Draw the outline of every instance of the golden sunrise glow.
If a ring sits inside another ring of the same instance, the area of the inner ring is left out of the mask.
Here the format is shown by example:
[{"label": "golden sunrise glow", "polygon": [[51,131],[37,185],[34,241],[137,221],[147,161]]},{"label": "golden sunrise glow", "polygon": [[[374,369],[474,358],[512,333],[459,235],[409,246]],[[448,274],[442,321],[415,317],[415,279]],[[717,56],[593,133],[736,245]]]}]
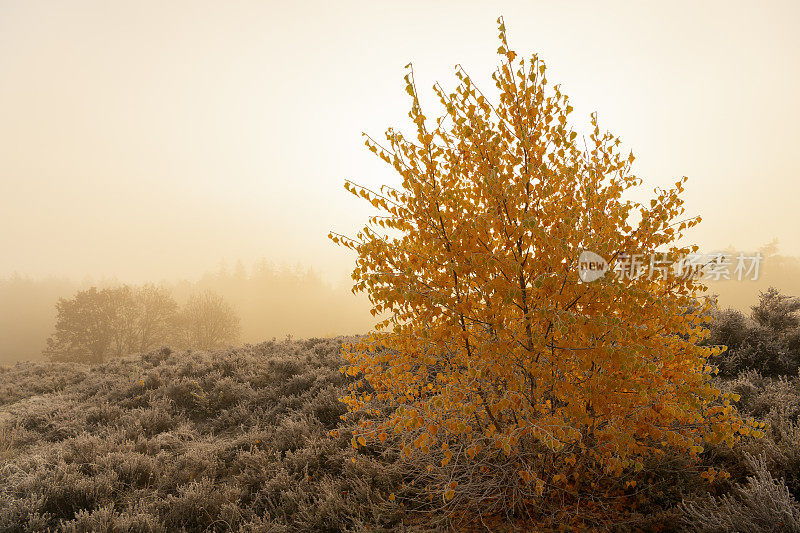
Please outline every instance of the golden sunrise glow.
[{"label": "golden sunrise glow", "polygon": [[[206,272],[241,260],[248,269],[261,259],[314,269],[322,279],[347,293],[354,258],[328,241],[328,230],[354,235],[371,212],[341,188],[346,177],[366,186],[397,182],[396,175],[363,147],[362,131],[379,138],[390,125],[407,131],[409,101],[403,89],[404,64],[413,61],[424,110],[432,116],[440,111],[431,85],[455,86],[454,64],[461,64],[491,96],[497,15],[506,17],[511,46],[522,54],[537,52],[549,65],[549,75],[570,97],[579,126],[596,110],[601,127],[616,133],[637,156],[634,168],[648,189],[668,186],[685,174],[687,215],[702,215],[704,221],[688,235],[708,252],[729,246],[750,252],[777,238],[781,255],[800,256],[800,236],[794,204],[799,193],[800,45],[794,26],[800,11],[797,3],[696,2],[646,3],[622,2],[333,2],[0,2],[0,276],[65,277],[77,282],[106,279],[135,283],[197,279]],[[735,287],[729,301],[744,307],[753,302],[755,287]]]}]

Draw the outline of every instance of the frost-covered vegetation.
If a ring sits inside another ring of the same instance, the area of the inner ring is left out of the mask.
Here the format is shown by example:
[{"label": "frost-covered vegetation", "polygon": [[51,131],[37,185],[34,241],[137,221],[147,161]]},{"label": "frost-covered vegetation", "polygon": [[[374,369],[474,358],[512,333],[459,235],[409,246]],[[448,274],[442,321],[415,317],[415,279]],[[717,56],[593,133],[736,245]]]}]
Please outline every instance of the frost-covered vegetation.
[{"label": "frost-covered vegetation", "polygon": [[[352,378],[341,372],[341,344],[354,338],[273,341],[210,353],[159,349],[93,366],[71,363],[24,363],[0,370],[0,531],[341,531],[510,530],[527,528],[521,517],[483,517],[483,522],[432,513],[427,492],[411,481],[425,478],[425,464],[416,457],[405,461],[390,446],[370,445],[355,451],[350,445],[355,420],[340,418],[347,410],[339,400]],[[739,410],[767,423],[763,439],[744,439],[732,449],[724,444],[707,447],[698,463],[678,454],[664,456],[622,479],[625,507],[614,511],[614,522],[597,519],[591,526],[598,531],[800,531],[800,376],[796,374],[767,376],[746,366],[736,376],[719,378],[723,389],[740,394]],[[723,314],[713,327],[714,336],[729,326]],[[541,510],[542,516],[558,514],[551,508]],[[739,361],[735,347],[726,357]],[[493,466],[502,475],[502,464]]]},{"label": "frost-covered vegetation", "polygon": [[347,379],[340,372],[339,340],[313,339],[299,342],[270,342],[216,353],[153,351],[141,356],[115,359],[103,365],[89,366],[73,363],[23,363],[0,372],[0,531],[41,531],[52,528],[68,531],[342,531],[368,524],[372,530],[397,524],[399,506],[388,500],[393,481],[391,470],[364,456],[354,463],[346,430],[336,439],[329,435],[346,409],[338,400]]}]

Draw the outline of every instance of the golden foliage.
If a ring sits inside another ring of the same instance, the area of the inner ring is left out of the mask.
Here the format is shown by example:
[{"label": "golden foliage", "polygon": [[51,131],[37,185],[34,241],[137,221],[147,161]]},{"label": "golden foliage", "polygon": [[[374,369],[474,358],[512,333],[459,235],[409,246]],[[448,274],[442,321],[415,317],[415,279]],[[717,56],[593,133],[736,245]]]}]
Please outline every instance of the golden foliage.
[{"label": "golden foliage", "polygon": [[[366,136],[366,146],[395,169],[402,179],[401,189],[384,186],[377,192],[346,181],[345,188],[382,211],[353,239],[331,232],[332,240],[357,252],[353,291],[368,292],[374,315],[388,314],[364,342],[344,347],[347,374],[364,376],[345,399],[351,410],[377,414],[382,405],[392,406],[388,417],[365,420],[355,446],[394,435],[407,458],[416,451],[441,457],[441,464],[476,461],[490,450],[516,461],[518,478],[532,501],[549,489],[575,493],[602,477],[640,469],[642,458],[671,446],[692,455],[702,453],[702,442],[729,442],[755,429],[739,419],[730,404],[711,384],[708,358],[723,348],[697,345],[708,334],[702,325],[709,309],[696,298],[703,288],[696,275],[613,279],[609,276],[591,283],[580,283],[575,265],[582,250],[591,250],[612,261],[620,254],[665,253],[673,259],[698,249],[677,244],[684,230],[698,224],[700,217],[681,220],[684,177],[645,204],[623,199],[623,194],[643,182],[630,171],[634,156],[621,154],[619,138],[601,130],[593,113],[589,138],[581,140],[567,122],[573,107],[558,86],[548,87],[545,63],[535,54],[527,61],[508,48],[504,25],[500,19],[500,65],[493,77],[500,96],[492,103],[457,66],[458,87],[451,94],[434,85],[445,114],[432,122],[422,114],[412,65],[405,77],[417,137],[410,139],[392,128],[386,132],[387,147]],[[455,498],[460,487],[452,483],[440,487],[445,502]]]}]

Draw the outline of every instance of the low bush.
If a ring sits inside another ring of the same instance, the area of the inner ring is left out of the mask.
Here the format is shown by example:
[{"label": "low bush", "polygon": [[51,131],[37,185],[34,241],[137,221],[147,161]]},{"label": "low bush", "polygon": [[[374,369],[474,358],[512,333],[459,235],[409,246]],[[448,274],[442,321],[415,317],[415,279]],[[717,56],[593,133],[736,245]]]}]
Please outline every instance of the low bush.
[{"label": "low bush", "polygon": [[708,496],[681,503],[682,521],[688,530],[706,533],[741,531],[764,533],[778,531],[800,533],[800,506],[788,489],[783,481],[774,479],[763,456],[756,457],[745,455],[754,474],[748,477],[746,484],[735,486],[731,492],[718,497]]}]

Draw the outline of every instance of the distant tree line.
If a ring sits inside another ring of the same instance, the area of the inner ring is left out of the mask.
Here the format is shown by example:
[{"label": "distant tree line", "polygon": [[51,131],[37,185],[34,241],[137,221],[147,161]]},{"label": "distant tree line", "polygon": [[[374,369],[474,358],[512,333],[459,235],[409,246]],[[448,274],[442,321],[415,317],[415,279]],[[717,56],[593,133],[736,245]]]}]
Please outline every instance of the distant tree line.
[{"label": "distant tree line", "polygon": [[238,342],[240,334],[239,317],[232,307],[220,296],[210,291],[192,294],[183,307],[179,307],[169,289],[151,284],[139,286],[124,285],[119,287],[99,289],[95,286],[78,292],[70,299],[60,298],[56,305],[57,313],[55,331],[47,340],[44,356],[55,361],[74,361],[92,363],[100,363],[111,357],[147,351],[166,345],[182,348],[193,348],[207,350],[224,347]]}]

